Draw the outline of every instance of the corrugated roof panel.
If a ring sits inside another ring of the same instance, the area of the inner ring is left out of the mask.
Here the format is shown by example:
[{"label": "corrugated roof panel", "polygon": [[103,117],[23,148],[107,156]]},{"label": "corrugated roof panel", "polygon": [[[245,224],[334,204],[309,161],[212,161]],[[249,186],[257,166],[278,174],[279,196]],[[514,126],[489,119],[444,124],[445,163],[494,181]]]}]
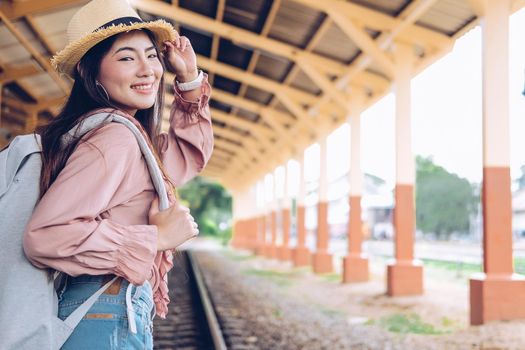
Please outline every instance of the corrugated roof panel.
[{"label": "corrugated roof panel", "polygon": [[290,114],[289,113],[289,112],[286,108],[281,102],[277,102],[274,107],[276,110],[286,113]]},{"label": "corrugated roof panel", "polygon": [[227,64],[235,66],[242,69],[246,69],[253,52],[234,44],[232,41],[224,39],[220,39],[219,49],[218,60]]},{"label": "corrugated roof panel", "polygon": [[348,63],[359,53],[359,49],[345,33],[333,22],[323,37],[314,48],[313,52]]},{"label": "corrugated roof panel", "polygon": [[237,94],[241,84],[238,82],[222,76],[219,74],[215,74],[213,86],[225,91],[235,94]]},{"label": "corrugated roof panel", "polygon": [[412,0],[352,0],[350,2],[367,7],[368,8],[379,11],[392,16],[397,16]]},{"label": "corrugated roof panel", "polygon": [[258,59],[257,64],[255,68],[254,73],[277,81],[282,81],[285,77],[289,69],[292,64],[290,61],[283,59],[261,54]]},{"label": "corrugated roof panel", "polygon": [[261,90],[257,88],[250,86],[246,89],[245,98],[255,101],[261,104],[267,104],[273,95],[269,92]]},{"label": "corrugated roof panel", "polygon": [[209,17],[214,18],[216,17],[217,5],[217,1],[203,0],[179,0],[178,5],[182,8],[184,8],[205,16]]},{"label": "corrugated roof panel", "polygon": [[268,35],[271,38],[275,39],[294,45],[301,47],[305,47],[320,25],[325,17],[323,13],[288,0],[283,0],[280,8],[275,18],[274,22]]},{"label": "corrugated roof panel", "polygon": [[63,92],[60,89],[55,81],[51,78],[49,74],[45,73],[41,73],[34,76],[19,79],[20,85],[26,85],[31,86],[31,95],[40,99],[44,100],[53,98],[63,96]]},{"label": "corrugated roof panel", "polygon": [[65,33],[67,29],[67,25],[74,14],[81,7],[79,6],[58,11],[35,15],[34,18],[35,22],[43,32],[47,35],[52,35],[60,33]]},{"label": "corrugated roof panel", "polygon": [[476,18],[476,16],[466,0],[440,0],[424,14],[419,19],[416,23],[427,28],[438,31],[447,35],[452,36],[462,28]]},{"label": "corrugated roof panel", "polygon": [[244,119],[248,120],[248,121],[256,123],[259,119],[260,118],[259,115],[256,114],[249,111],[243,110],[244,109],[239,109],[238,113],[237,111],[237,116]]},{"label": "corrugated roof panel", "polygon": [[304,73],[301,71],[299,71],[291,83],[290,86],[309,92],[313,94],[317,94],[321,91],[317,85]]},{"label": "corrugated roof panel", "polygon": [[[31,56],[30,54],[5,25],[0,25],[0,63],[4,64],[19,63],[30,60]],[[26,38],[36,51],[44,55],[47,55],[47,51],[36,37],[34,36],[32,31],[21,21],[17,21],[13,23],[16,29]]]},{"label": "corrugated roof panel", "polygon": [[180,35],[188,37],[196,54],[199,54],[207,57],[211,57],[211,52],[212,42],[213,38],[211,34],[193,30],[185,26],[180,26]]},{"label": "corrugated roof panel", "polygon": [[62,32],[50,35],[47,36],[47,39],[51,48],[56,51],[55,52],[59,51],[67,45],[67,36],[65,31],[63,32]]},{"label": "corrugated roof panel", "polygon": [[268,14],[272,1],[266,0],[252,0],[248,1],[242,0],[227,0],[224,12],[223,22],[234,25],[241,28],[249,30],[253,32],[259,33]]},{"label": "corrugated roof panel", "polygon": [[213,99],[213,95],[212,98],[210,101],[210,107],[213,108],[218,109],[227,113],[230,113],[232,106],[229,105]]}]

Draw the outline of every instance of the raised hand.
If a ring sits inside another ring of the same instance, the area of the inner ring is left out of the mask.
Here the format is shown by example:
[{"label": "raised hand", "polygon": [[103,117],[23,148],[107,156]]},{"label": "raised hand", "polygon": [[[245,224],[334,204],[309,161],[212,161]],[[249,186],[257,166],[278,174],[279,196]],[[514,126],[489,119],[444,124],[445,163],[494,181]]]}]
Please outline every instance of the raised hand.
[{"label": "raised hand", "polygon": [[179,82],[183,82],[190,81],[196,78],[198,74],[196,59],[196,55],[189,39],[184,36],[179,36],[173,41],[164,41],[164,51],[163,49],[165,64],[174,71]]}]

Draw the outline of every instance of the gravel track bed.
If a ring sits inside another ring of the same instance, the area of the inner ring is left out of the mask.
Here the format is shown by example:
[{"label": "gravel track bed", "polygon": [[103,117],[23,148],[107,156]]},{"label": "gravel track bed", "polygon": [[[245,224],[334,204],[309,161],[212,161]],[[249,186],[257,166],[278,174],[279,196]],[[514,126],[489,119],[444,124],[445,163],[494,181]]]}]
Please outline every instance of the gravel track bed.
[{"label": "gravel track bed", "polygon": [[[375,324],[366,324],[353,315],[359,314],[372,318],[401,310],[405,312],[420,311],[426,316],[438,312],[442,305],[432,305],[432,298],[427,296],[421,297],[415,302],[397,301],[382,295],[358,295],[360,291],[369,288],[346,286],[322,278],[309,273],[290,284],[283,278],[274,280],[251,274],[250,271],[262,271],[269,266],[279,265],[281,270],[295,271],[285,263],[270,262],[266,259],[235,256],[236,252],[228,251],[197,251],[196,255],[213,300],[219,305],[217,311],[221,323],[234,324],[237,331],[235,341],[229,344],[231,349],[284,349],[288,350],[355,349],[430,349],[483,349],[488,350],[525,349],[525,321],[499,322],[479,327],[469,327],[458,323],[454,330],[442,335],[426,335],[390,332]],[[457,318],[461,324],[466,319],[461,308],[461,316]],[[457,306],[453,305],[446,310],[457,310]]]}]

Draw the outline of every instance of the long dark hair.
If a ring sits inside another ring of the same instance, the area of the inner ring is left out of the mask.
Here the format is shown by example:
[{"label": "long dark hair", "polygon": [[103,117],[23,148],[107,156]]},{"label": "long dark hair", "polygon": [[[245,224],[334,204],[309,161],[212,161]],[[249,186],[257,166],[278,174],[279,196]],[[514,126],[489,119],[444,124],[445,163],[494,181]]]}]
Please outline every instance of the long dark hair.
[{"label": "long dark hair", "polygon": [[[42,146],[42,167],[40,183],[40,199],[56,179],[56,178],[79,143],[80,138],[65,146],[61,144],[61,137],[77,124],[82,122],[88,112],[102,108],[118,109],[107,97],[107,93],[97,86],[96,81],[102,60],[109,51],[117,38],[118,34],[110,37],[99,43],[88,51],[79,62],[80,69],[75,70],[74,82],[71,92],[65,104],[59,114],[47,125],[40,130]],[[155,104],[150,108],[137,111],[134,117],[138,120],[148,135],[153,146],[154,153],[159,154],[157,138],[160,133],[160,114],[163,110],[163,104],[164,78],[162,77],[160,82]],[[144,30],[152,42],[156,42],[153,34],[149,30]],[[158,57],[165,70],[158,48],[156,48]],[[166,174],[160,163],[162,171]]]}]

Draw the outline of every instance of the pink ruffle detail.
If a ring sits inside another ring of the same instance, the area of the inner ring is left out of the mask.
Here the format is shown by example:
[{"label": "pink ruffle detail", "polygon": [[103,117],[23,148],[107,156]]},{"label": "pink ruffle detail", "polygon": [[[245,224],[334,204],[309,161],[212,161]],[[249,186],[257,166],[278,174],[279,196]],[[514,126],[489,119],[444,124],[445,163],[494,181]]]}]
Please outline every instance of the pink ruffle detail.
[{"label": "pink ruffle detail", "polygon": [[167,275],[173,266],[173,257],[172,252],[168,250],[169,251],[159,252],[155,259],[155,264],[157,267],[159,275],[157,281],[157,288],[154,292],[153,296],[157,315],[162,318],[165,319],[168,311],[168,305],[170,301],[169,295],[168,280]]}]

